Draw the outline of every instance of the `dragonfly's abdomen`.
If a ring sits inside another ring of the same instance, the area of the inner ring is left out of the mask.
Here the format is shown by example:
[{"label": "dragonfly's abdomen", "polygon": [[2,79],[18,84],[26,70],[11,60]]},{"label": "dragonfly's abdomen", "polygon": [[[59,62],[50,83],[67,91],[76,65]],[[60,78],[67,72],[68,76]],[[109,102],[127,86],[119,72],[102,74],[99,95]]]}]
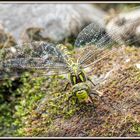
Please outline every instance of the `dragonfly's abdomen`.
[{"label": "dragonfly's abdomen", "polygon": [[72,53],[68,50],[66,46],[62,44],[58,44],[60,45],[57,45],[57,48],[62,52],[63,56],[63,57],[65,60],[67,64],[72,65],[74,62],[74,58],[72,57]]}]

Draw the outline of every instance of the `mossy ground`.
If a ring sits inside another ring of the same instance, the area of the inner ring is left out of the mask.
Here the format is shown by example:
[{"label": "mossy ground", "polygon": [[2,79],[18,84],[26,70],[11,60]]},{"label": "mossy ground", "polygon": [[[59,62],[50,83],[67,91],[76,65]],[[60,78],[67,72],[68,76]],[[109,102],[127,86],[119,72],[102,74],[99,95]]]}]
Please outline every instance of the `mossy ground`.
[{"label": "mossy ground", "polygon": [[[100,98],[94,98],[96,109],[97,116],[95,113],[92,105],[77,105],[71,99],[69,110],[68,107],[68,98],[71,94],[71,86],[67,90],[63,90],[68,80],[62,76],[40,77],[33,77],[33,75],[26,73],[19,79],[18,78],[18,83],[20,83],[17,88],[13,89],[12,85],[10,80],[8,87],[9,91],[2,95],[2,98],[5,98],[9,101],[5,101],[1,104],[8,106],[3,111],[1,105],[1,111],[3,112],[3,116],[1,119],[1,123],[4,122],[1,128],[6,131],[2,131],[1,135],[8,136],[8,135],[19,136],[65,136],[78,136],[90,136],[94,137],[105,136],[117,136],[115,137],[124,136],[140,136],[140,106],[139,108],[140,100],[140,70],[137,66],[140,62],[139,54],[140,52],[140,48],[130,47],[121,47],[116,49],[115,54],[111,54],[106,58],[101,61],[94,66],[94,71],[92,71],[92,74],[97,75],[108,71],[114,63],[116,67],[107,80],[96,87],[99,91],[103,93],[102,96],[106,103],[105,105]],[[6,94],[11,92],[11,95],[7,97]],[[6,133],[8,129],[11,134]],[[109,62],[110,65],[104,65]]]},{"label": "mossy ground", "polygon": [[[99,84],[96,89],[102,92],[102,96],[106,103],[105,105],[100,98],[94,98],[96,109],[97,116],[95,113],[92,105],[78,105],[71,99],[69,109],[68,106],[68,98],[71,94],[71,89],[70,85],[66,91],[64,89],[68,81],[64,76],[36,77],[32,74],[28,72],[23,73],[21,77],[17,79],[12,79],[1,81],[0,94],[0,104],[1,102],[0,110],[1,114],[0,119],[0,136],[88,136],[140,136],[140,110],[139,106],[140,100],[140,67],[139,69],[140,61],[140,48],[124,46],[120,46],[112,53],[111,53],[105,58],[100,61],[93,66],[90,66],[91,70],[89,74],[93,80],[92,76],[96,75],[97,76],[108,73],[108,71],[112,71],[111,72],[107,79]],[[76,52],[74,57],[78,57],[83,51],[80,49],[78,49],[78,56]],[[110,50],[105,50],[102,55],[106,54]],[[88,49],[92,49],[91,45]]]}]

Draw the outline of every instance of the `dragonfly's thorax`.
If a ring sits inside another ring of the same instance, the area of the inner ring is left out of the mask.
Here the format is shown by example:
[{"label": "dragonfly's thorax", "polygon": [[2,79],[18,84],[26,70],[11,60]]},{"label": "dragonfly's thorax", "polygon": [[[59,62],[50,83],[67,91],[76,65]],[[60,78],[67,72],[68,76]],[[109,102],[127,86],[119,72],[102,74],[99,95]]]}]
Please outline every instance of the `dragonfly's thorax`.
[{"label": "dragonfly's thorax", "polygon": [[71,68],[70,71],[69,78],[73,86],[74,85],[82,82],[86,82],[86,77],[84,71],[78,66],[79,65],[75,63],[69,68]]}]

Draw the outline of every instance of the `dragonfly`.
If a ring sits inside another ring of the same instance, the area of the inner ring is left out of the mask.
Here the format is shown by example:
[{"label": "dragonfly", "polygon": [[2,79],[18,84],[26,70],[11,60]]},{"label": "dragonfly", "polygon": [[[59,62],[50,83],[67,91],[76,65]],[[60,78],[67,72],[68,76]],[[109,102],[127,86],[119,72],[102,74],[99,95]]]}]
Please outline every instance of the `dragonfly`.
[{"label": "dragonfly", "polygon": [[[92,80],[89,75],[90,72],[88,68],[92,68],[90,69],[93,70],[95,65],[104,59],[106,59],[111,54],[115,55],[116,48],[125,44],[132,45],[139,41],[137,39],[129,37],[122,42],[122,38],[113,36],[108,33],[106,29],[102,27],[97,23],[94,22],[85,27],[79,34],[76,39],[74,45],[74,49],[71,51],[68,50],[67,46],[61,44],[41,41],[21,44],[8,48],[2,48],[0,51],[0,58],[1,56],[0,65],[0,76],[1,80],[7,72],[9,77],[14,76],[19,76],[21,70],[31,70],[33,69],[38,70],[42,70],[41,76],[47,76],[68,74],[68,81],[69,81],[66,85],[66,90],[68,85],[71,85],[71,96],[69,97],[69,101],[72,97],[76,97],[76,102],[81,103],[92,103],[94,106],[94,102],[92,96],[92,95],[96,96],[100,96],[102,93],[97,90],[93,90],[96,85]],[[133,25],[138,25],[139,20],[135,20],[129,23],[123,24],[123,29],[128,29],[128,27],[133,27]],[[112,27],[111,29],[113,33],[116,31],[116,27]],[[78,50],[83,51],[79,57]],[[118,26],[117,29],[118,30],[122,29],[122,26]],[[125,36],[122,32],[123,37]]]}]

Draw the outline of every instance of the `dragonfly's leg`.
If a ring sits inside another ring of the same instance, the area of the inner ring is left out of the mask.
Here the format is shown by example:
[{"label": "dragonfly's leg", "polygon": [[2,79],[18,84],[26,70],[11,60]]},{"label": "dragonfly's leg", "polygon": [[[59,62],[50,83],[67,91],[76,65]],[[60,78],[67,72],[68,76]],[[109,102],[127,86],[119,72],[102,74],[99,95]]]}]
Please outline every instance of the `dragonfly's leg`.
[{"label": "dragonfly's leg", "polygon": [[92,102],[93,108],[93,112],[94,110],[96,117],[97,115],[97,113],[95,109],[96,108],[93,100],[91,95],[89,93],[89,97]]},{"label": "dragonfly's leg", "polygon": [[74,95],[70,95],[68,98],[68,112],[69,110],[70,104],[70,100],[73,96]]},{"label": "dragonfly's leg", "polygon": [[96,84],[94,84],[92,80],[90,79],[92,78],[87,77],[87,80],[91,82],[93,86],[96,86]]},{"label": "dragonfly's leg", "polygon": [[90,94],[92,94],[97,96],[106,104],[107,104],[101,96],[99,96],[100,92],[96,90],[95,91]]},{"label": "dragonfly's leg", "polygon": [[63,90],[64,91],[66,91],[68,87],[70,84],[70,82],[68,82]]},{"label": "dragonfly's leg", "polygon": [[99,97],[100,97],[102,96],[98,96],[102,93],[97,90],[95,90],[90,93]]},{"label": "dragonfly's leg", "polygon": [[80,103],[77,97],[76,96],[75,106],[78,107],[79,107]]}]

